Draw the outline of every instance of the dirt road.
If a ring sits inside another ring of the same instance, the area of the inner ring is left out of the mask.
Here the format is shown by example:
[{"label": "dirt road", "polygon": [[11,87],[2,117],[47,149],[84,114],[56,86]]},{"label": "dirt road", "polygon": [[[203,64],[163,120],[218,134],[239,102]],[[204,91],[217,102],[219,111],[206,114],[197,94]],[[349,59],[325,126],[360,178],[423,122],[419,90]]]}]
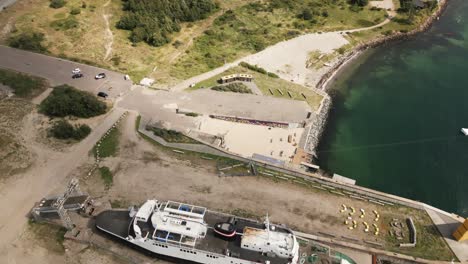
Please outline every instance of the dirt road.
[{"label": "dirt road", "polygon": [[[13,246],[24,230],[27,220],[26,216],[34,203],[40,200],[44,195],[60,191],[69,179],[65,178],[70,174],[70,172],[82,164],[88,157],[88,152],[93,146],[121,115],[125,111],[120,109],[115,109],[100,123],[86,139],[74,146],[67,153],[59,153],[51,151],[45,151],[38,146],[32,146],[38,156],[35,162],[34,169],[28,171],[24,174],[8,180],[0,188],[0,206],[2,209],[2,216],[0,219],[0,231],[2,235],[0,242],[0,263],[15,263],[14,256],[10,256],[11,252],[9,248]],[[25,130],[34,128],[25,126]]]}]

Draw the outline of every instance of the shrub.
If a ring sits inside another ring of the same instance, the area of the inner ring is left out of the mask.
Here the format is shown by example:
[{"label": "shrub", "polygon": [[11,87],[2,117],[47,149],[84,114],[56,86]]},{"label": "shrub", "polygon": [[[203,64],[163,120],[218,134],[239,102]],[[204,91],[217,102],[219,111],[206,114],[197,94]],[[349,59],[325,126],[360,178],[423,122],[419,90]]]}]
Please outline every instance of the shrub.
[{"label": "shrub", "polygon": [[50,5],[48,5],[52,8],[56,8],[55,9],[61,8],[66,5],[66,1],[64,0],[51,0]]},{"label": "shrub", "polygon": [[188,137],[181,133],[177,131],[173,130],[169,130],[161,128],[159,128],[151,126],[147,126],[145,130],[151,131],[154,133],[153,134],[164,139],[165,141],[175,143],[198,143],[198,142],[189,137]]},{"label": "shrub", "polygon": [[280,77],[276,74],[271,72],[269,72],[268,71],[267,76],[274,78],[278,78]]},{"label": "shrub", "polygon": [[30,32],[25,32],[18,35],[9,38],[8,43],[8,45],[12,47],[31,51],[36,52],[43,53],[47,52],[47,49],[41,44],[44,40],[44,34],[40,33]]},{"label": "shrub", "polygon": [[264,74],[270,77],[277,78],[279,78],[279,76],[273,73],[269,72],[268,72],[263,68],[260,67],[256,65],[252,65],[248,63],[244,62],[240,62],[239,65],[250,70],[258,72],[262,74]]},{"label": "shrub", "polygon": [[50,134],[54,137],[60,139],[72,139],[79,140],[83,139],[89,135],[91,131],[91,128],[87,125],[84,124],[80,125],[76,125],[74,126],[68,122],[64,120],[59,120],[61,121],[56,122],[50,130]]},{"label": "shrub", "polygon": [[73,28],[77,28],[79,26],[79,22],[77,20],[74,16],[69,16],[69,17],[62,19],[56,20],[50,23],[50,26],[56,30],[68,30]]},{"label": "shrub", "polygon": [[305,20],[311,20],[313,19],[313,15],[311,11],[307,9],[306,9],[301,12],[301,13],[296,16],[299,18]]},{"label": "shrub", "polygon": [[106,105],[90,93],[78,90],[68,85],[62,85],[54,88],[53,92],[39,105],[40,112],[52,117],[57,117],[74,116],[83,118],[87,118],[103,114],[106,112]]},{"label": "shrub", "polygon": [[241,83],[231,83],[231,84],[216,86],[211,88],[212,90],[219,91],[227,92],[244,93],[252,94],[252,91],[245,85]]},{"label": "shrub", "polygon": [[16,96],[23,97],[35,96],[41,92],[47,87],[47,83],[44,79],[27,75],[26,74],[18,73],[13,71],[0,69],[0,83],[9,87],[13,90]]},{"label": "shrub", "polygon": [[75,7],[71,9],[70,14],[73,15],[77,15],[81,13],[81,9],[76,7]]},{"label": "shrub", "polygon": [[240,62],[239,65],[250,70],[258,72],[263,74],[267,74],[267,71],[264,69],[255,65],[252,65],[248,63],[244,62]]}]

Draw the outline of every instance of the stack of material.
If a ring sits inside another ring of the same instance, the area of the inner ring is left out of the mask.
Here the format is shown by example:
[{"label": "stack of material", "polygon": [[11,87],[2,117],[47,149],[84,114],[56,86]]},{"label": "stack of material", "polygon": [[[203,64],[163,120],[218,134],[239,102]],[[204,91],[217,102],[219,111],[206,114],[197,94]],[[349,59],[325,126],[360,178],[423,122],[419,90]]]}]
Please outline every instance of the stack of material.
[{"label": "stack of material", "polygon": [[468,240],[468,218],[467,218],[464,223],[459,226],[455,231],[453,234],[453,236],[456,240],[460,242],[463,241]]}]

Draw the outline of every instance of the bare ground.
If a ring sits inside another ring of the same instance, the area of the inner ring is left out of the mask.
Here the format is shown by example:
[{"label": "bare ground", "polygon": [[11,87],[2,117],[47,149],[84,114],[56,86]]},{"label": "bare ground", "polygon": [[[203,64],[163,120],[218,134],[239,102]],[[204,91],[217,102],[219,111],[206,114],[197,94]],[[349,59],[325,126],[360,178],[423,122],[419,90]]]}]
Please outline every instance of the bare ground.
[{"label": "bare ground", "polygon": [[[120,154],[116,157],[107,159],[101,164],[109,167],[114,175],[113,186],[107,191],[100,178],[97,174],[82,183],[93,197],[99,197],[103,200],[120,203],[123,207],[133,204],[139,204],[147,199],[172,200],[190,203],[205,206],[210,209],[239,214],[250,217],[261,218],[268,213],[273,221],[280,223],[285,223],[298,230],[311,233],[324,232],[339,236],[343,235],[356,238],[384,242],[384,236],[376,237],[368,233],[364,233],[360,225],[358,230],[349,230],[343,223],[347,215],[339,212],[342,203],[355,207],[358,212],[361,207],[368,212],[364,220],[374,224],[372,210],[377,210],[382,215],[390,215],[404,218],[405,209],[390,209],[366,202],[333,195],[328,192],[305,188],[300,185],[286,182],[276,182],[268,178],[258,177],[240,177],[222,178],[217,175],[214,163],[194,157],[184,157],[150,144],[135,132],[135,122],[136,114],[131,114],[126,120],[122,127],[122,140],[120,144]],[[386,229],[386,223],[377,222],[382,231]]]}]

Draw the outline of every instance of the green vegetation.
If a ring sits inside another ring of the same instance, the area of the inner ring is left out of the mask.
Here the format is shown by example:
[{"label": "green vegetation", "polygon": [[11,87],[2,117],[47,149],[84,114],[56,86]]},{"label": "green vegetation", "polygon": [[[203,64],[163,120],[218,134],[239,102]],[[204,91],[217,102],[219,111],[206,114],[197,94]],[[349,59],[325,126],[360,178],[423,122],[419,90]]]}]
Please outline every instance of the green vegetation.
[{"label": "green vegetation", "polygon": [[81,140],[85,138],[90,134],[91,130],[91,129],[88,125],[84,124],[78,125],[73,125],[68,122],[69,121],[64,120],[60,120],[56,122],[55,122],[51,129],[49,131],[52,136],[59,139],[68,139]]},{"label": "green vegetation", "polygon": [[118,152],[119,148],[120,132],[118,128],[114,128],[104,137],[103,138],[101,142],[99,147],[95,146],[92,153],[96,153],[96,148],[99,148],[99,157],[104,158],[114,156],[116,156]]},{"label": "green vegetation", "polygon": [[351,4],[363,7],[363,6],[367,6],[369,2],[369,0],[351,0],[350,2]]},{"label": "green vegetation", "polygon": [[130,202],[129,202],[125,200],[110,200],[111,208],[115,208],[119,209],[126,208],[130,207]]},{"label": "green vegetation", "polygon": [[252,93],[251,89],[246,86],[245,84],[241,83],[229,83],[231,84],[215,86],[211,88],[212,90],[225,92],[244,93],[252,94]]},{"label": "green vegetation", "polygon": [[217,8],[212,0],[131,0],[123,0],[126,13],[117,24],[118,28],[132,31],[130,38],[134,43],[144,41],[153,46],[161,46],[170,42],[170,35],[171,33],[180,31],[180,22],[191,22],[205,18]]},{"label": "green vegetation", "polygon": [[204,32],[204,34],[195,39],[193,45],[184,56],[180,57],[171,70],[171,75],[182,80],[220,66],[227,62],[232,61],[240,57],[263,50],[266,47],[284,40],[290,39],[304,33],[350,29],[377,24],[385,18],[385,11],[376,9],[372,10],[368,7],[361,7],[351,10],[355,5],[350,4],[345,0],[324,1],[318,0],[271,0],[267,1],[256,1],[231,10],[227,10],[220,16],[215,19],[212,26]]},{"label": "green vegetation", "polygon": [[286,81],[282,79],[273,78],[255,71],[247,70],[238,66],[239,67],[234,67],[220,74],[196,84],[196,85],[188,90],[194,90],[202,88],[209,88],[218,85],[217,81],[223,76],[239,73],[251,74],[254,78],[254,81],[257,86],[262,92],[264,96],[271,96],[289,99],[305,101],[310,105],[313,110],[318,109],[323,98],[323,97],[312,90],[291,82]]},{"label": "green vegetation", "polygon": [[50,27],[58,31],[59,30],[64,30],[62,31],[68,30],[79,27],[79,23],[75,17],[76,16],[71,15],[66,18],[53,21],[50,23]]},{"label": "green vegetation", "polygon": [[66,5],[66,1],[64,0],[51,0],[49,6],[52,8],[56,9],[64,7]]},{"label": "green vegetation", "polygon": [[112,186],[113,182],[113,175],[109,168],[104,166],[105,167],[100,167],[99,170],[100,174],[106,188],[107,189],[108,189]]},{"label": "green vegetation", "polygon": [[[398,244],[409,242],[409,232],[406,234],[405,241],[397,240],[396,238],[389,235],[385,236],[386,242],[386,249],[395,252],[411,256],[434,260],[449,261],[456,258],[452,252],[427,213],[422,210],[418,210],[406,207],[400,207],[397,212],[400,216],[403,215],[411,216],[415,224],[417,232],[417,243],[415,248],[400,248]],[[385,224],[389,224],[392,218],[399,218],[398,215],[388,215],[383,220]],[[401,220],[406,220],[400,218]]]},{"label": "green vegetation", "polygon": [[260,67],[256,65],[252,65],[248,63],[244,62],[240,62],[239,65],[250,70],[255,71],[260,73],[265,74],[271,77],[275,78],[279,78],[279,76],[273,73],[269,72],[268,72],[263,68]]},{"label": "green vegetation", "polygon": [[47,223],[38,223],[32,220],[29,220],[28,225],[28,229],[32,232],[35,237],[40,243],[43,246],[49,250],[56,253],[62,254],[66,251],[63,245],[65,233],[67,232],[66,228],[59,226]]},{"label": "green vegetation", "polygon": [[168,130],[166,129],[149,126],[147,126],[146,129],[155,133],[153,134],[162,138],[166,141],[172,143],[188,143],[197,144],[198,142],[192,138],[188,137],[181,133],[177,131],[173,130]]},{"label": "green vegetation", "polygon": [[106,113],[106,105],[90,93],[78,90],[75,88],[68,85],[59,85],[61,86],[56,86],[52,92],[39,106],[40,112],[52,117],[59,117],[72,116],[86,118],[97,116]]},{"label": "green vegetation", "polygon": [[[77,15],[81,13],[81,9],[77,7],[75,7],[71,9],[70,12],[71,15]],[[84,1],[83,4],[85,5]]]},{"label": "green vegetation", "polygon": [[15,48],[27,50],[40,53],[46,53],[48,49],[41,44],[44,40],[44,34],[42,33],[30,32],[24,32],[17,35],[11,36],[8,40],[8,45]]},{"label": "green vegetation", "polygon": [[9,87],[13,90],[16,96],[21,97],[33,97],[39,94],[44,91],[47,86],[47,81],[39,77],[35,77],[28,75],[4,69],[0,69],[0,83]]},{"label": "green vegetation", "polygon": [[197,113],[192,112],[184,114],[187,116],[194,117],[196,117],[200,115]]}]

